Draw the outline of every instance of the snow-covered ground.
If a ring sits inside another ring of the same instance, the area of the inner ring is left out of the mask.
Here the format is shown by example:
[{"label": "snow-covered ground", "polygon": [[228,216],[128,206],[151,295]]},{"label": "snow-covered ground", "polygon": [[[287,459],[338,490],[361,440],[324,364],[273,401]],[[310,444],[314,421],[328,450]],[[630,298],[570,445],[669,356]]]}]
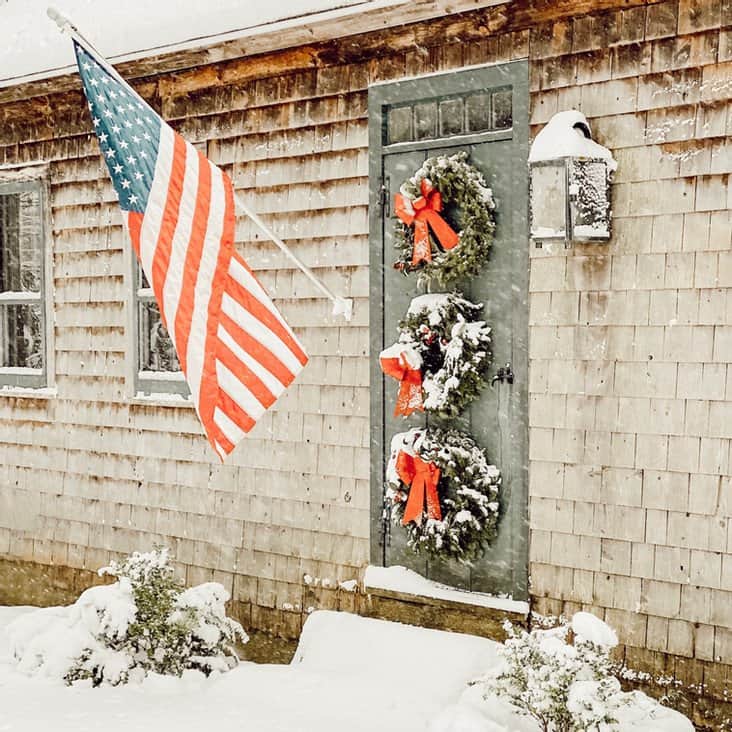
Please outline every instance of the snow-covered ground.
[{"label": "snow-covered ground", "polygon": [[[290,666],[243,663],[228,674],[207,680],[195,673],[180,680],[169,677],[149,677],[143,684],[92,689],[85,685],[71,687],[39,677],[28,678],[18,673],[8,662],[0,629],[0,731],[5,732],[92,732],[174,731],[220,729],[262,732],[400,731],[425,730],[429,719],[458,699],[467,681],[481,674],[495,659],[496,645],[487,640],[408,627],[339,613],[317,612],[308,619],[295,658]],[[0,615],[2,625],[23,611],[5,607]]]},{"label": "snow-covered ground", "polygon": [[[340,613],[322,611],[313,613],[306,623],[295,657],[290,665],[258,665],[245,662],[227,674],[207,679],[195,672],[181,678],[152,676],[141,684],[93,689],[82,683],[70,687],[46,678],[24,676],[14,668],[3,629],[10,621],[31,608],[0,608],[0,732],[139,732],[184,732],[188,730],[225,730],[253,732],[463,732],[536,732],[537,728],[494,699],[486,705],[477,688],[466,685],[498,662],[497,643],[476,637],[412,627]],[[681,716],[647,702],[643,709],[644,697],[627,712],[644,720],[620,727],[628,732],[686,732],[693,729]]]}]

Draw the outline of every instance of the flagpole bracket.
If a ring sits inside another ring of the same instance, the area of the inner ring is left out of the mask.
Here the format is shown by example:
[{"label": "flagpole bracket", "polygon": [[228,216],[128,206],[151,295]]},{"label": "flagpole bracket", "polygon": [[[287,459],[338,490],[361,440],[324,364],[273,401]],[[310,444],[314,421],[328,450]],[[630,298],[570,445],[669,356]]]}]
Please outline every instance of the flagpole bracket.
[{"label": "flagpole bracket", "polygon": [[353,300],[349,298],[345,298],[338,296],[333,301],[333,308],[332,312],[333,316],[342,315],[346,321],[350,322],[353,315]]}]

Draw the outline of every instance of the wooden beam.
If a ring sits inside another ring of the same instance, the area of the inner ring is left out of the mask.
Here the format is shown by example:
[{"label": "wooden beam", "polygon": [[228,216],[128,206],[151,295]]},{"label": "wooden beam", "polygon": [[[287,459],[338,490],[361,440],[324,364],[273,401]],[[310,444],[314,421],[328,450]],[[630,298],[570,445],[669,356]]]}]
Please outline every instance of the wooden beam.
[{"label": "wooden beam", "polygon": [[[497,4],[497,0],[416,0],[410,4],[394,8],[369,11],[344,23],[343,19],[294,28],[271,36],[265,34],[223,43],[210,47],[164,54],[118,64],[117,70],[139,90],[145,86],[149,99],[151,86],[159,85],[154,96],[169,99],[198,90],[328,66],[359,62],[382,55],[385,49],[391,54],[440,45],[481,40],[510,31],[524,31],[554,22],[586,14],[644,6],[657,0],[516,0]],[[0,90],[0,104],[81,89],[78,74],[20,84]]]},{"label": "wooden beam", "polygon": [[[129,79],[215,63],[244,56],[249,56],[363,33],[428,20],[448,14],[454,14],[516,1],[514,0],[411,0],[411,2],[391,8],[376,8],[348,16],[308,22],[283,29],[261,32],[234,40],[210,42],[206,45],[206,38],[196,48],[154,53],[143,58],[113,64],[118,71]],[[33,79],[0,90],[0,103],[6,101],[74,88],[76,73],[51,78]]]}]

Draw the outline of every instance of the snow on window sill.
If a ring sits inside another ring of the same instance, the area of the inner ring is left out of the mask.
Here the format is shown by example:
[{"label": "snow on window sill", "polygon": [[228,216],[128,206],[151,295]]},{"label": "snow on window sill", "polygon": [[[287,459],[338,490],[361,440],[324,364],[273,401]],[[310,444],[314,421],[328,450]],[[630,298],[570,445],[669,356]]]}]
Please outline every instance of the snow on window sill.
[{"label": "snow on window sill", "polygon": [[164,392],[160,393],[148,393],[139,391],[129,400],[131,405],[169,407],[186,408],[193,409],[194,405],[190,395],[186,395],[175,393]]},{"label": "snow on window sill", "polygon": [[144,370],[137,373],[140,380],[168,381],[180,382],[185,380],[185,377],[182,371],[160,371]]},{"label": "snow on window sill", "polygon": [[41,298],[41,292],[15,291],[5,291],[0,293],[0,302],[8,300],[9,301],[19,301],[40,302]]},{"label": "snow on window sill", "polygon": [[401,566],[382,567],[370,565],[365,569],[364,588],[367,593],[370,589],[388,591],[419,598],[426,598],[482,607],[528,616],[529,606],[527,602],[514,600],[510,597],[496,596],[483,593],[455,589],[430,580],[411,570]]},{"label": "snow on window sill", "polygon": [[[131,404],[150,406],[194,408],[194,405],[190,393],[181,393],[179,385],[185,384],[185,377],[182,371],[163,371],[141,370],[138,374],[138,384],[148,387],[137,391],[130,400]],[[167,390],[166,382],[171,385],[171,389]]]},{"label": "snow on window sill", "polygon": [[[49,399],[56,398],[58,394],[56,387],[33,387],[9,385],[0,385],[0,398],[4,397],[42,399]],[[34,370],[24,369],[23,373],[33,372]]]}]

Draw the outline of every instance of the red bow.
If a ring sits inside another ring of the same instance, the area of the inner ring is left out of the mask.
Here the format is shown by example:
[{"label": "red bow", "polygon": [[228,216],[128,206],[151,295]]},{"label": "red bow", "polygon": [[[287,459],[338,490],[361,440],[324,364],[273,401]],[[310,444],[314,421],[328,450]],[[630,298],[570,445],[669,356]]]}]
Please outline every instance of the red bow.
[{"label": "red bow", "polygon": [[416,410],[423,411],[422,388],[422,377],[421,370],[411,366],[404,351],[401,351],[397,357],[384,355],[391,351],[391,348],[383,352],[379,360],[383,372],[401,382],[394,413],[395,416],[403,415],[408,416]]},{"label": "red bow", "polygon": [[396,468],[398,474],[403,483],[410,487],[409,495],[402,520],[402,526],[420,518],[426,507],[427,517],[438,521],[442,519],[442,515],[437,491],[437,487],[440,476],[440,470],[435,463],[423,461],[419,456],[412,455],[401,450],[397,457]]},{"label": "red bow", "polygon": [[441,195],[439,191],[435,190],[427,179],[421,179],[421,196],[413,201],[399,193],[395,195],[395,212],[398,218],[410,227],[414,223],[414,246],[412,258],[412,266],[417,266],[421,261],[430,262],[432,258],[428,225],[432,230],[436,239],[445,250],[449,250],[455,247],[459,241],[459,237],[439,214],[443,208]]}]

